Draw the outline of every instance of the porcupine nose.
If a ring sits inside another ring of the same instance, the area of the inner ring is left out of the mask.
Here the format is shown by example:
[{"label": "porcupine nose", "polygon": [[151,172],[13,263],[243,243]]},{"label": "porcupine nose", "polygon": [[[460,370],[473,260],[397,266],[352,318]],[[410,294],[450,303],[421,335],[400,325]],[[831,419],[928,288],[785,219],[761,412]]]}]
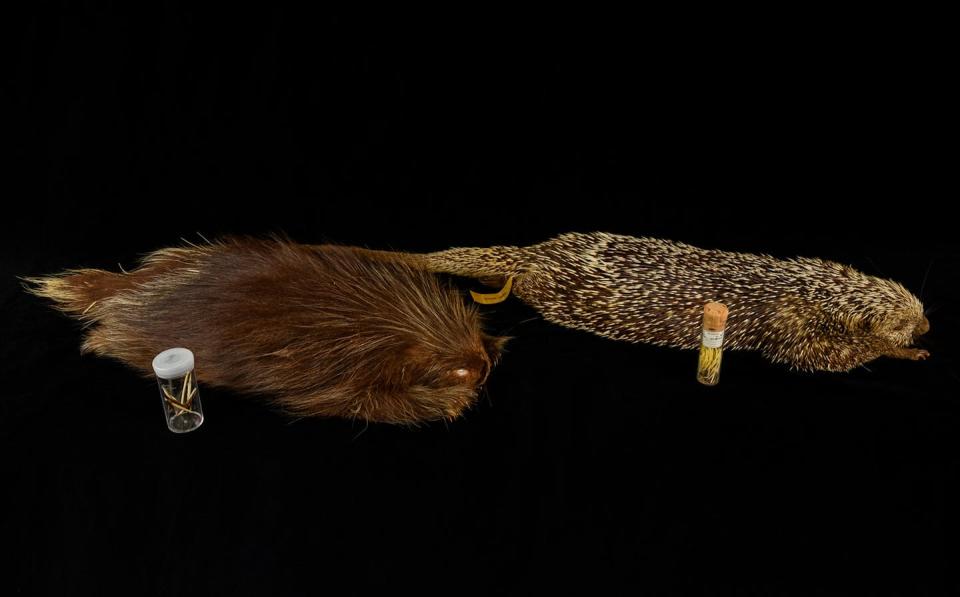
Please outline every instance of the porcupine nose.
[{"label": "porcupine nose", "polygon": [[924,316],[921,321],[918,325],[915,330],[915,336],[919,336],[924,334],[928,332],[930,328],[929,320]]}]

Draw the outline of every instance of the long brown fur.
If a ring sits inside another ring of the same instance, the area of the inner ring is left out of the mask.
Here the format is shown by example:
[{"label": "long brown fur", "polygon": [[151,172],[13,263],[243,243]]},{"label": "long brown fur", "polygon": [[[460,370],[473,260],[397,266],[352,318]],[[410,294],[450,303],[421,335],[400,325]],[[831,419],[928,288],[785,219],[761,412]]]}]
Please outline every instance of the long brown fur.
[{"label": "long brown fur", "polygon": [[400,263],[374,259],[353,248],[327,245],[311,248],[280,240],[232,239],[207,245],[164,249],[148,255],[138,269],[123,274],[91,269],[71,270],[57,276],[28,279],[33,293],[52,300],[60,310],[88,324],[82,351],[116,358],[150,375],[153,356],[167,348],[183,345],[195,353],[200,382],[270,397],[283,409],[297,416],[338,416],[397,423],[456,418],[475,402],[477,393],[499,355],[505,339],[484,335],[478,313],[453,289],[442,286],[433,275]]}]

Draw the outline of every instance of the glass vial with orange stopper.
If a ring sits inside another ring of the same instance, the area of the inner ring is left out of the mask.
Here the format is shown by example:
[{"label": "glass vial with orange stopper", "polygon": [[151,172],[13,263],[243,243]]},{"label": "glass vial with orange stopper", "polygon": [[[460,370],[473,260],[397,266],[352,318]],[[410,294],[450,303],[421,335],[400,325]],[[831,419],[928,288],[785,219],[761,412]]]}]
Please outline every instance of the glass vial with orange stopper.
[{"label": "glass vial with orange stopper", "polygon": [[719,380],[719,375],[722,356],[722,348],[724,331],[728,315],[728,308],[721,303],[711,302],[706,304],[704,308],[702,337],[697,374],[698,381],[705,385],[716,385]]}]

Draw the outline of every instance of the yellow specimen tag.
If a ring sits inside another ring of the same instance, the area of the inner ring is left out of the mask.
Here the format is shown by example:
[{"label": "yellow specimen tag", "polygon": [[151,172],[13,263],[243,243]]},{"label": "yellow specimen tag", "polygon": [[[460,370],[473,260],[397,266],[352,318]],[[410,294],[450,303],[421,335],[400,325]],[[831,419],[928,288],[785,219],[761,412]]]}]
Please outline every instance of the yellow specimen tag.
[{"label": "yellow specimen tag", "polygon": [[496,304],[504,301],[509,295],[511,291],[513,278],[509,277],[501,290],[496,293],[485,294],[469,291],[474,301],[481,304]]}]

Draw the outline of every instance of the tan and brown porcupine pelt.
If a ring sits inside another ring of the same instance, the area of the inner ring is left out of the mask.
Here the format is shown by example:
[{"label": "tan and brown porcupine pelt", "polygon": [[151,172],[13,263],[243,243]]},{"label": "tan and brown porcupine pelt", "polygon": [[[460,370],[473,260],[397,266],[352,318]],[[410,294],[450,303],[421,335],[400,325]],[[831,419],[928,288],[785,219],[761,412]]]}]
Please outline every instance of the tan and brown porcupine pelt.
[{"label": "tan and brown porcupine pelt", "polygon": [[916,337],[930,329],[920,301],[899,283],[861,273],[848,266],[813,258],[777,259],[770,256],[701,249],[681,242],[601,233],[570,233],[527,247],[456,248],[429,254],[380,254],[384,259],[399,258],[432,271],[483,279],[514,278],[512,292],[552,322],[614,339],[693,349],[700,345],[703,306],[712,300],[729,306],[724,348],[760,350],[767,358],[805,370],[846,371],[882,356],[918,360],[928,357],[927,351],[911,347]]},{"label": "tan and brown porcupine pelt", "polygon": [[180,345],[195,352],[199,382],[267,396],[283,409],[295,415],[339,416],[400,424],[457,417],[476,401],[477,392],[499,355],[504,339],[485,335],[476,308],[466,303],[456,290],[441,285],[434,275],[401,263],[384,262],[347,247],[325,245],[312,248],[280,240],[232,239],[212,244],[159,250],[146,257],[140,267],[126,274],[96,270],[72,270],[58,276],[28,279],[33,293],[53,300],[60,310],[89,324],[82,350],[118,359],[150,375],[152,358],[164,349]]}]

